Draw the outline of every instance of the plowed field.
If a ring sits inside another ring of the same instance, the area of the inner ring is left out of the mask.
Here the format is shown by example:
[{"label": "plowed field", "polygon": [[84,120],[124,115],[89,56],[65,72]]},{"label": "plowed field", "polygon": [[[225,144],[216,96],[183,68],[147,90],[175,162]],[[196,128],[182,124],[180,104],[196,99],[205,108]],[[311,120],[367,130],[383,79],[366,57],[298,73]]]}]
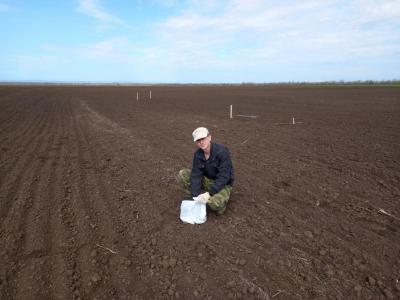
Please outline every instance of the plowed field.
[{"label": "plowed field", "polygon": [[[337,299],[400,299],[400,89],[375,87],[168,86],[0,86],[0,299]],[[200,225],[183,224],[179,218],[180,202],[187,197],[175,177],[181,168],[190,167],[195,146],[190,133],[198,126],[209,127],[214,142],[225,144],[231,150],[236,179],[230,203],[225,214],[220,217],[209,211],[207,223]],[[235,117],[229,120],[230,103]]]}]

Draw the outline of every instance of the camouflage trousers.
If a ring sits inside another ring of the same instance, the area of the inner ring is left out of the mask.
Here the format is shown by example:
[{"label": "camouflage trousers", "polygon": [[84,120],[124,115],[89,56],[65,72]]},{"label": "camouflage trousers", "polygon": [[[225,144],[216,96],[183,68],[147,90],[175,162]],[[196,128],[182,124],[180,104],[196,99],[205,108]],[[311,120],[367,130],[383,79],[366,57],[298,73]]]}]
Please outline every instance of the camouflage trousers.
[{"label": "camouflage trousers", "polygon": [[[210,197],[208,203],[209,207],[213,210],[220,214],[224,213],[226,207],[229,200],[232,188],[230,185],[227,185],[217,193]],[[190,181],[191,169],[183,169],[179,171],[179,178],[183,185],[186,192],[190,195]],[[209,192],[209,189],[215,181],[211,179],[204,176],[202,183],[202,189]]]}]

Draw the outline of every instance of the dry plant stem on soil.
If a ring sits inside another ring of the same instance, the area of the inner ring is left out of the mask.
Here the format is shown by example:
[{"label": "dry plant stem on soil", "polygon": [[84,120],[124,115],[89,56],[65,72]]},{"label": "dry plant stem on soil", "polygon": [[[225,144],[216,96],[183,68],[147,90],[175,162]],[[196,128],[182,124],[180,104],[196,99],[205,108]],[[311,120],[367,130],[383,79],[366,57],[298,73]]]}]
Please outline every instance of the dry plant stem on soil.
[{"label": "dry plant stem on soil", "polygon": [[109,251],[110,252],[114,254],[117,254],[117,252],[107,247],[102,246],[98,244],[97,245],[97,246],[104,249]]},{"label": "dry plant stem on soil", "polygon": [[395,219],[400,221],[400,218],[397,217],[389,213],[382,209],[379,209],[378,212],[379,213],[389,216]]}]

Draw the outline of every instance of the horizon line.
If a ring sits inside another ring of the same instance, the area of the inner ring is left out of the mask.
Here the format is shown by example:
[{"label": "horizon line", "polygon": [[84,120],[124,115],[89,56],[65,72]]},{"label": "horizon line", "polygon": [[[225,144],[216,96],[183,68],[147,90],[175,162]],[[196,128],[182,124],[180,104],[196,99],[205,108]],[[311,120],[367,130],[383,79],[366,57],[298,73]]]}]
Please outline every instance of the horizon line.
[{"label": "horizon line", "polygon": [[400,84],[400,79],[393,79],[391,80],[338,80],[316,81],[287,81],[265,82],[216,82],[188,82],[184,83],[180,82],[140,82],[118,81],[58,81],[36,80],[0,80],[0,85],[41,85],[39,84],[46,85],[114,85],[112,86],[120,85],[127,86],[150,85],[308,85],[319,84],[323,85],[332,84],[338,85],[361,84],[365,85],[382,84]]}]

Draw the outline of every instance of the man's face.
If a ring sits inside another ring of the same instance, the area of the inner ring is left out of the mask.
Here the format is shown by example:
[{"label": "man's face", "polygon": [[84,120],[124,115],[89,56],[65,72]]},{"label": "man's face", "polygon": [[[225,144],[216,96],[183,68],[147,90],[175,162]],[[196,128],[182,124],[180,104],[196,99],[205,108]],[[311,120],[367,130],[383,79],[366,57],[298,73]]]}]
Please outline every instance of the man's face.
[{"label": "man's face", "polygon": [[209,148],[211,140],[211,135],[208,135],[207,137],[197,140],[196,143],[197,147],[203,150],[203,151]]}]

